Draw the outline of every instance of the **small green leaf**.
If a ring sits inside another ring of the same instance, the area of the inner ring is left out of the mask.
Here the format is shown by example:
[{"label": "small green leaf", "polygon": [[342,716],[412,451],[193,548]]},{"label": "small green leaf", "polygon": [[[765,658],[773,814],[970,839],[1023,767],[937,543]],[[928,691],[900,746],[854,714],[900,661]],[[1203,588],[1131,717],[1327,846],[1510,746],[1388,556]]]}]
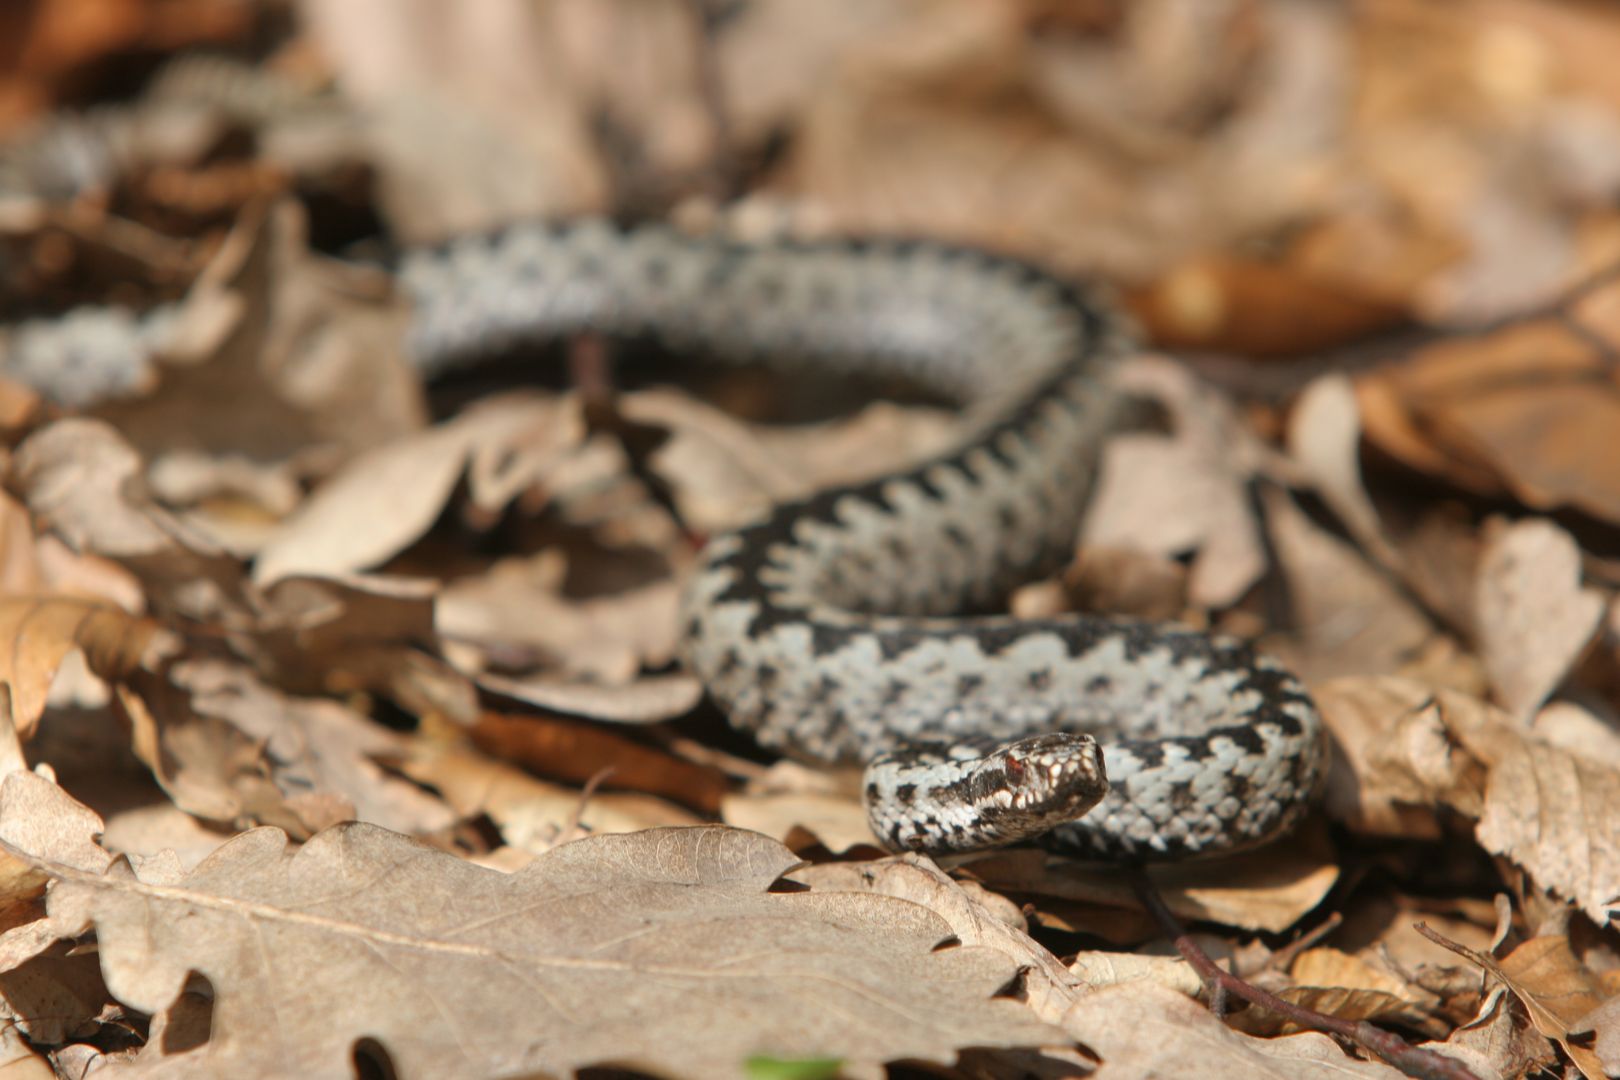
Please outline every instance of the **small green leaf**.
[{"label": "small green leaf", "polygon": [[791,1060],[783,1060],[762,1056],[748,1058],[745,1064],[747,1080],[837,1080],[842,1059],[822,1058]]}]

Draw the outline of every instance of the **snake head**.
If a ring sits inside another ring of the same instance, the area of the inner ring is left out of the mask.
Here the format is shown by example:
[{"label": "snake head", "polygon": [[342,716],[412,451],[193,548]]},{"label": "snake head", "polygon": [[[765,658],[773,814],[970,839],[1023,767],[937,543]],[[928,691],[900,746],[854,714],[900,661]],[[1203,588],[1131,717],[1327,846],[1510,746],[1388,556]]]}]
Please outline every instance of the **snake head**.
[{"label": "snake head", "polygon": [[967,739],[951,743],[912,743],[874,759],[866,771],[867,810],[874,832],[893,850],[912,850],[935,854],[980,850],[1029,839],[1083,816],[1109,791],[1100,746],[1089,734],[1045,734],[1004,743]]},{"label": "snake head", "polygon": [[1062,824],[1082,817],[1107,795],[1108,787],[1101,748],[1091,735],[1054,733],[1034,736],[1003,745],[989,753],[973,767],[966,784],[968,798],[976,805],[981,819],[993,828],[1003,844],[1036,836]]}]

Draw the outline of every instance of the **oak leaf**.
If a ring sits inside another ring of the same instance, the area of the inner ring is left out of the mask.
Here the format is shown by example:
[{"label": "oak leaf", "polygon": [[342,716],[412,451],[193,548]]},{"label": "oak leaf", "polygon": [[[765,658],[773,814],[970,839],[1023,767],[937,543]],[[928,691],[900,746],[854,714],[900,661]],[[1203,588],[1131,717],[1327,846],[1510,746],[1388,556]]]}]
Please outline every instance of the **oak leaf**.
[{"label": "oak leaf", "polygon": [[208,1041],[189,1052],[167,1054],[157,1039],[147,1045],[134,1071],[160,1070],[164,1077],[246,1075],[250,1064],[274,1061],[287,1076],[349,1076],[359,1042],[388,1055],[401,1075],[490,1075],[540,1071],[560,1073],[607,1062],[675,1076],[741,1077],[747,1058],[838,1058],[854,1069],[903,1058],[948,1063],[965,1047],[1039,1047],[1063,1039],[1022,1004],[994,996],[1014,979],[1019,962],[994,948],[951,946],[952,925],[919,904],[866,894],[768,891],[799,860],[786,848],[760,835],[713,826],[591,838],[554,849],[514,875],[488,871],[384,829],[357,823],[328,829],[294,852],[279,829],[257,829],[234,838],[176,885],[145,884],[126,872],[96,873],[38,858],[31,863],[54,879],[48,906],[53,921],[67,935],[95,928],[106,983],[117,1000],[161,1018],[180,1005],[191,973],[207,978],[216,999]]}]

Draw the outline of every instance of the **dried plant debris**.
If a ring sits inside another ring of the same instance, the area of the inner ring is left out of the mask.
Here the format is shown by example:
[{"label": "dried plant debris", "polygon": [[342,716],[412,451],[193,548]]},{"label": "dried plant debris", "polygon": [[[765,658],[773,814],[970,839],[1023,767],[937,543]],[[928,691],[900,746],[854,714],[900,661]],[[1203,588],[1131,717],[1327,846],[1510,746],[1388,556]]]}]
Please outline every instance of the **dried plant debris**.
[{"label": "dried plant debris", "polygon": [[[1620,453],[1620,12],[1571,0],[1386,0],[1338,7],[1302,0],[861,0],[404,6],[371,0],[28,0],[1,7],[0,334],[0,500],[0,1064],[19,1077],[110,1075],[566,1076],[590,1067],[669,1077],[1433,1076],[1620,1076]],[[411,363],[411,295],[392,275],[400,248],[579,212],[650,220],[756,242],[895,233],[987,248],[1084,279],[1130,315],[1143,346],[1116,373],[1134,406],[1105,444],[1071,563],[984,606],[1030,620],[1085,612],[1183,623],[1245,639],[1304,678],[1335,743],[1324,794],[1294,834],[1256,851],[1130,870],[1028,845],[935,859],[882,852],[863,806],[859,771],[782,760],[729,728],[684,660],[684,590],[710,539],[782,503],[900,470],[954,447],[975,423],[904,385],[673,363],[651,342],[581,338],[427,378]]]}]

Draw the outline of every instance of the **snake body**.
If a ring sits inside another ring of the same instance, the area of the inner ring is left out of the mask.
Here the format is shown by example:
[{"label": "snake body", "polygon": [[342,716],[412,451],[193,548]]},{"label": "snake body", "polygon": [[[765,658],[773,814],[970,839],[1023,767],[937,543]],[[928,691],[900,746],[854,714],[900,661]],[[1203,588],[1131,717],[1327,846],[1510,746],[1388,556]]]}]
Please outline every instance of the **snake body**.
[{"label": "snake body", "polygon": [[[923,465],[776,508],[760,521],[710,541],[686,595],[685,659],[732,721],[767,746],[812,761],[866,763],[865,796],[874,832],[894,849],[958,851],[1035,837],[1064,850],[1112,858],[1164,858],[1247,847],[1276,836],[1297,821],[1323,772],[1324,741],[1317,711],[1296,679],[1240,642],[1179,627],[1082,616],[1027,621],[986,613],[1012,586],[1052,570],[1069,557],[1100,447],[1122,404],[1109,375],[1126,342],[1107,309],[1070,284],[1018,262],[963,248],[880,241],[743,246],[659,228],[585,223],[522,226],[404,257],[399,277],[415,305],[409,340],[415,360],[434,374],[510,345],[586,332],[655,339],[671,351],[725,360],[899,374],[963,405],[968,434],[956,449]],[[99,334],[93,345],[74,344],[61,321],[13,331],[5,369],[38,385],[76,366],[99,371],[96,393],[129,377],[109,370],[157,347],[166,314],[84,317]]]}]

